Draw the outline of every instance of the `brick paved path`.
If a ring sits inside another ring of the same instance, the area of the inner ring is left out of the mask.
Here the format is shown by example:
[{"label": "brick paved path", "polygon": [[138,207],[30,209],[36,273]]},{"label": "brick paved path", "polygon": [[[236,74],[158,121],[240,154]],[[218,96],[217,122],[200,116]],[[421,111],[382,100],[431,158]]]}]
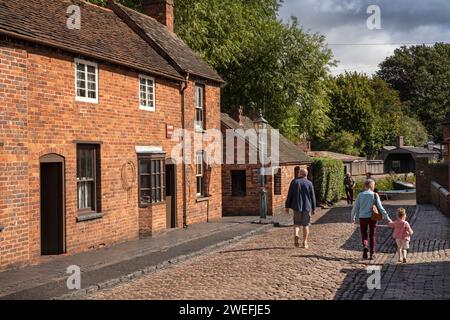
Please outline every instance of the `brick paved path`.
[{"label": "brick paved path", "polygon": [[[366,283],[368,275],[366,269],[368,264],[361,260],[359,229],[348,223],[350,208],[344,207],[335,208],[325,214],[317,214],[314,218],[310,249],[293,248],[292,228],[276,228],[215,252],[204,255],[110,289],[99,291],[86,298],[91,299],[399,299],[423,299],[450,298],[449,220],[430,206],[422,207],[416,216],[414,203],[401,203],[408,206],[409,218],[415,231],[408,265],[397,265],[394,261],[395,246],[391,238],[391,229],[384,225],[380,226],[378,234],[380,252],[373,264],[382,266],[381,290],[368,290]],[[391,203],[386,206],[392,218],[399,203]]]}]

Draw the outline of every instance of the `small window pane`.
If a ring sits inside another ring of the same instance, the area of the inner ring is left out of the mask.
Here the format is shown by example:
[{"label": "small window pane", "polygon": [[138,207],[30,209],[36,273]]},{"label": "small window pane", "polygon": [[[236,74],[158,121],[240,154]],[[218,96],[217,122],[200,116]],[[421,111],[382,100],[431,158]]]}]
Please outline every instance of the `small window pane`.
[{"label": "small window pane", "polygon": [[150,187],[150,176],[148,175],[141,175],[141,179],[140,184],[141,182],[141,188],[149,189]]}]

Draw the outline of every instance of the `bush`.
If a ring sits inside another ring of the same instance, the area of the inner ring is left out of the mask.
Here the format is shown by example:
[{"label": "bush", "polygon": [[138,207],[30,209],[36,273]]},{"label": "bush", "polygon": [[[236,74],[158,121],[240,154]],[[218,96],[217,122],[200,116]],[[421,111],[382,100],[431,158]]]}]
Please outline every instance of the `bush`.
[{"label": "bush", "polygon": [[[387,191],[394,190],[394,181],[401,181],[416,184],[416,176],[411,174],[392,174],[384,178],[380,179],[379,180],[376,176],[375,178],[376,182],[376,188],[380,191]],[[363,179],[356,180],[355,192],[355,196],[357,196],[360,192],[364,191],[364,184],[365,178]]]},{"label": "bush", "polygon": [[313,176],[313,181],[315,189],[317,201],[319,203],[331,205],[339,201],[344,194],[344,186],[343,182],[344,178],[344,165],[342,161],[329,158],[314,158],[312,166]]}]

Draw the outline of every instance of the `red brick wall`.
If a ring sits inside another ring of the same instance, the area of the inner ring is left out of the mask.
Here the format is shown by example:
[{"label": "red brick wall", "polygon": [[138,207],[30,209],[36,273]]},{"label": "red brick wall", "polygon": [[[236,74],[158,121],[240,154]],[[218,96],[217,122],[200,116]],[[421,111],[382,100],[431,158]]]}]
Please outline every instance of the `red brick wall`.
[{"label": "red brick wall", "polygon": [[[139,73],[99,62],[99,104],[82,103],[75,101],[74,57],[46,50],[27,47],[23,48],[0,42],[0,215],[0,224],[5,226],[0,245],[1,254],[0,267],[18,262],[29,262],[40,258],[40,199],[39,158],[48,153],[55,153],[65,157],[66,247],[68,253],[72,253],[137,238],[140,233],[155,233],[166,229],[166,205],[161,204],[139,209],[137,183],[129,193],[122,187],[121,170],[127,159],[137,165],[136,145],[161,146],[169,159],[173,148],[177,142],[166,138],[166,123],[181,129],[181,103],[180,84],[156,77],[156,112],[139,111],[138,90]],[[101,196],[103,218],[91,221],[77,222],[76,155],[76,141],[101,141]],[[210,209],[207,213],[207,202],[197,203],[195,193],[187,192],[187,212],[188,224],[221,218],[221,189],[220,168],[212,168]],[[206,89],[207,127],[220,128],[220,86],[207,84]],[[181,228],[183,220],[182,164],[176,166],[177,180],[177,226]],[[192,80],[186,91],[186,123],[193,127],[194,104]],[[195,176],[187,175],[188,191],[195,185]]]},{"label": "red brick wall", "polygon": [[20,244],[29,242],[28,237],[29,233],[28,214],[29,201],[28,196],[28,166],[27,159],[29,150],[27,138],[28,130],[28,110],[26,89],[27,85],[27,55],[26,51],[0,45],[0,52],[0,173],[0,224],[6,228],[0,235],[0,267],[7,264],[16,264],[28,259],[29,255],[28,246]]},{"label": "red brick wall", "polygon": [[445,188],[449,188],[449,171],[448,164],[430,164],[428,158],[416,158],[416,196],[418,204],[431,203],[431,196],[430,191],[431,183],[434,181]]}]

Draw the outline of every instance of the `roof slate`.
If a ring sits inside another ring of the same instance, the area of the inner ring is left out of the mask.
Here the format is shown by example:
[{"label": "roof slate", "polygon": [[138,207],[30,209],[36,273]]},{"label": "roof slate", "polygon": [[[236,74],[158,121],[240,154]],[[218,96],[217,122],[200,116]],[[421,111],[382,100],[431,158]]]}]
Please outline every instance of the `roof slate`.
[{"label": "roof slate", "polygon": [[133,10],[120,4],[115,3],[115,7],[120,9],[153,41],[167,53],[170,57],[184,72],[188,72],[194,75],[220,82],[224,82],[218,73],[181,39],[176,34],[172,32],[164,25],[160,23],[155,19],[151,17]]},{"label": "roof slate", "polygon": [[[180,68],[184,71],[188,71],[197,76],[222,82],[217,72],[204,61],[179,38],[165,27],[154,19],[119,5],[126,13],[159,47],[157,48],[151,45],[129,25],[129,21],[123,19],[111,9],[102,7],[80,0],[0,0],[0,33],[7,36],[61,49],[87,58],[91,58],[129,67],[138,70],[179,80],[184,79],[184,74],[180,73]],[[70,5],[77,5],[81,10],[81,26],[80,30],[67,28],[67,22],[72,13],[67,13]]]}]

